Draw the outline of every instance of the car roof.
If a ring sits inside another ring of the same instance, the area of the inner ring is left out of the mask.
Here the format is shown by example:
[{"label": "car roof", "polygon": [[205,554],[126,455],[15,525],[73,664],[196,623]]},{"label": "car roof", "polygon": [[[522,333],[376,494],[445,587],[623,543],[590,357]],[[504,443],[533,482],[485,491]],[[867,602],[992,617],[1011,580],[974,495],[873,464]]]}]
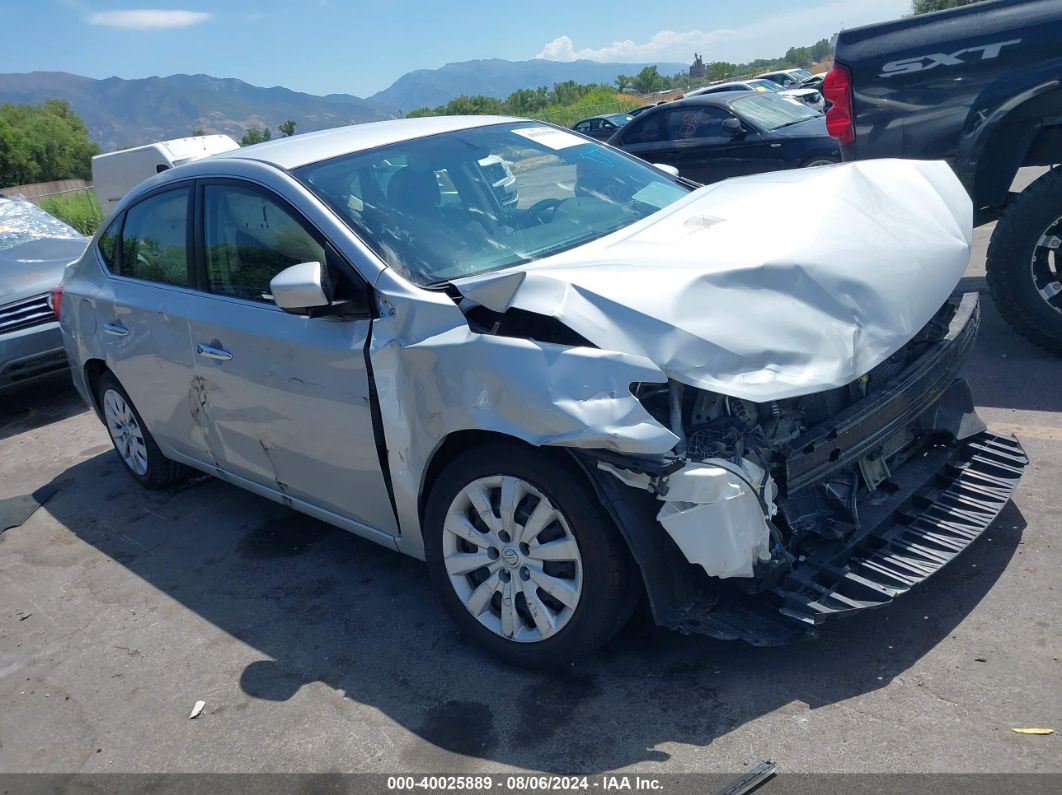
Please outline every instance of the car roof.
[{"label": "car roof", "polygon": [[212,159],[247,159],[265,162],[284,169],[293,169],[308,164],[351,153],[418,138],[501,123],[527,121],[512,116],[444,116],[401,119],[367,123],[284,137],[215,155]]}]

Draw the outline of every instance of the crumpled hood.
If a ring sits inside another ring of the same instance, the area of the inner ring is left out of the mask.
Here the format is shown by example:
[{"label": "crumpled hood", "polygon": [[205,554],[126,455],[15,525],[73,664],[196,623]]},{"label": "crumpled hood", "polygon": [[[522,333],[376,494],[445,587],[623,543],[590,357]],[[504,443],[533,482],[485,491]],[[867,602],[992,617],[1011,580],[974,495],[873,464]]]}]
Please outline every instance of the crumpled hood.
[{"label": "crumpled hood", "polygon": [[[876,160],[733,179],[703,188],[637,224],[579,248],[526,266],[459,280],[455,284],[464,296],[500,313],[512,307],[554,317],[599,347],[647,357],[670,378],[689,385],[759,402],[813,393],[852,382],[898,350],[929,321],[961,279],[969,258],[972,218],[971,200],[945,162]],[[796,212],[803,218],[798,226],[783,222]]]}]

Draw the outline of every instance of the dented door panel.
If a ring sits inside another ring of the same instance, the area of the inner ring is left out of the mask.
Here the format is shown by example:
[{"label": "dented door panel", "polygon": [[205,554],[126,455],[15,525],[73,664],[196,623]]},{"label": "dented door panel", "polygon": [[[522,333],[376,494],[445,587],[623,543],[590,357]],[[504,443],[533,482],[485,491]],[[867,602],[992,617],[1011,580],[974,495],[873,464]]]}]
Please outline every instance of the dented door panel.
[{"label": "dented door panel", "polygon": [[273,306],[203,294],[189,325],[194,348],[200,344],[232,355],[226,360],[195,354],[195,375],[188,388],[193,414],[215,466],[266,487],[391,534],[397,532],[374,441],[364,352],[370,321],[292,316]]}]

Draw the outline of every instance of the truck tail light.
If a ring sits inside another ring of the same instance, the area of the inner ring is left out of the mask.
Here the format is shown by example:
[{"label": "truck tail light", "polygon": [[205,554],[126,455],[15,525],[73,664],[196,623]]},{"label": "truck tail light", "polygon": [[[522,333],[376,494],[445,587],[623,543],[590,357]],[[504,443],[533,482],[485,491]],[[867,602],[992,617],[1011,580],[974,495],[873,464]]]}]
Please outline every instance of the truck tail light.
[{"label": "truck tail light", "polygon": [[845,66],[836,63],[824,79],[822,92],[827,100],[833,104],[826,114],[826,124],[828,133],[842,144],[851,144],[855,139],[855,130],[852,103],[852,86],[850,72]]},{"label": "truck tail light", "polygon": [[61,305],[63,293],[63,289],[62,286],[57,286],[50,290],[48,302],[57,320],[61,320]]}]

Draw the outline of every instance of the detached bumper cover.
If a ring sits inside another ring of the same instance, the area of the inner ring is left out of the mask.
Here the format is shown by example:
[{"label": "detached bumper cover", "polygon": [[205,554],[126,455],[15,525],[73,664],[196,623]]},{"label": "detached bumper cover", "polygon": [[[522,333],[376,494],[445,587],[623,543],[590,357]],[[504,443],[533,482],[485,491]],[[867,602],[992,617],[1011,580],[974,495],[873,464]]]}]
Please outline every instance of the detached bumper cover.
[{"label": "detached bumper cover", "polygon": [[[938,448],[927,453],[921,460],[908,462],[904,480],[928,476],[928,480],[911,494],[894,514],[895,521],[879,524],[853,548],[836,549],[824,548],[801,563],[773,593],[783,599],[782,614],[810,624],[819,624],[828,617],[883,606],[933,574],[973,543],[998,515],[1015,490],[1028,459],[1016,439],[984,432],[970,439],[953,452]],[[847,559],[841,566],[835,562],[839,556]]]}]

